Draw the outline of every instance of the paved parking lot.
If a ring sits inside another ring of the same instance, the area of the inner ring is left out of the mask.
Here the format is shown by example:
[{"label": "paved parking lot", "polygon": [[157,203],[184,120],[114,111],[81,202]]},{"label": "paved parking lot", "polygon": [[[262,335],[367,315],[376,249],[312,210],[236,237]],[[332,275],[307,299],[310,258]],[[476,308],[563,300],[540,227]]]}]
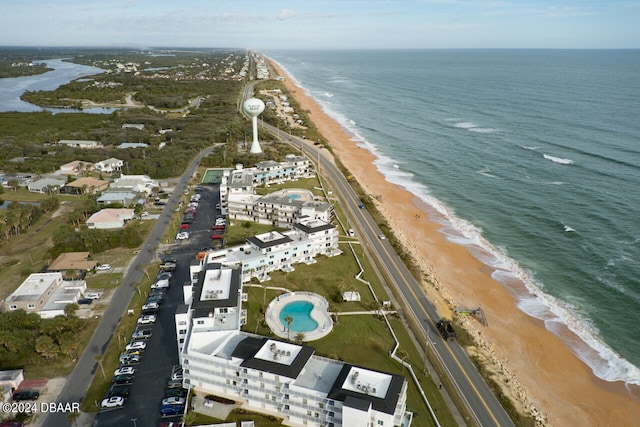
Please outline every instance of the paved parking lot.
[{"label": "paved parking lot", "polygon": [[172,366],[178,364],[178,360],[174,314],[177,308],[183,301],[182,284],[189,279],[189,265],[201,246],[211,246],[210,229],[219,212],[214,209],[219,200],[219,188],[215,186],[204,186],[198,211],[191,226],[190,239],[181,240],[165,248],[177,260],[176,269],[170,281],[170,286],[167,290],[165,300],[161,306],[154,325],[144,326],[152,331],[152,336],[146,340],[147,345],[138,364],[134,365],[136,370],[125,405],[121,408],[106,410],[96,416],[94,425],[98,427],[125,426],[134,425],[133,418],[137,427],[156,427],[162,420],[160,413],[161,402],[165,395],[166,385],[170,378]]}]

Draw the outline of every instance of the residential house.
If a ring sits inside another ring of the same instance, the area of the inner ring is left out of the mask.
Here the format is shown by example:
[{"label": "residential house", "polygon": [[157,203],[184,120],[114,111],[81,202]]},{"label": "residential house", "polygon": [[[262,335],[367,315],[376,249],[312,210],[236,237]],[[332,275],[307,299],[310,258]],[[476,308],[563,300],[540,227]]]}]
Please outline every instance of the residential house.
[{"label": "residential house", "polygon": [[159,184],[157,180],[152,179],[146,175],[123,175],[113,181],[110,185],[110,190],[118,190],[120,191],[127,190],[146,194],[147,196],[151,194],[154,188],[159,188]]},{"label": "residential house", "polygon": [[58,140],[57,144],[75,148],[91,149],[100,148],[104,146],[97,141],[85,140]]},{"label": "residential house", "polygon": [[90,252],[67,252],[65,253],[61,253],[47,268],[47,272],[59,272],[63,274],[64,277],[67,272],[72,272],[72,277],[83,277],[87,271],[95,269],[97,262],[93,260],[89,260]]},{"label": "residential house", "polygon": [[126,223],[128,221],[136,217],[133,209],[128,209],[124,208],[120,209],[116,208],[106,208],[94,213],[91,217],[87,219],[86,224],[89,229],[114,229],[123,227]]},{"label": "residential house", "polygon": [[134,148],[145,148],[149,146],[148,144],[144,143],[138,143],[124,142],[115,147],[121,149]]},{"label": "residential house", "polygon": [[100,206],[104,206],[108,205],[117,204],[128,207],[138,204],[144,204],[145,200],[140,194],[134,191],[121,190],[115,189],[111,190],[107,189],[109,190],[104,191],[97,200],[97,204]]},{"label": "residential house", "polygon": [[46,194],[52,192],[58,191],[61,187],[65,185],[67,179],[60,177],[47,177],[28,183],[27,187],[30,192],[37,193]]},{"label": "residential house", "polygon": [[109,182],[101,180],[91,177],[82,177],[63,186],[60,190],[61,193],[66,194],[86,194],[84,193],[96,194],[100,193],[106,190],[109,186]]},{"label": "residential house", "polygon": [[123,160],[118,159],[114,158],[111,158],[98,162],[94,165],[96,170],[101,172],[112,173],[116,171],[120,171],[124,165]]},{"label": "residential house", "polygon": [[65,164],[60,166],[60,170],[61,174],[67,175],[71,175],[76,176],[93,171],[95,168],[94,163],[77,160]]},{"label": "residential house", "polygon": [[45,318],[49,318],[64,314],[64,309],[67,304],[76,303],[82,296],[83,291],[86,290],[86,282],[82,281],[64,281],[60,272],[52,272],[48,273],[35,273],[30,275],[12,294],[7,297],[3,303],[3,310],[8,311],[22,309],[29,313],[36,313]]}]

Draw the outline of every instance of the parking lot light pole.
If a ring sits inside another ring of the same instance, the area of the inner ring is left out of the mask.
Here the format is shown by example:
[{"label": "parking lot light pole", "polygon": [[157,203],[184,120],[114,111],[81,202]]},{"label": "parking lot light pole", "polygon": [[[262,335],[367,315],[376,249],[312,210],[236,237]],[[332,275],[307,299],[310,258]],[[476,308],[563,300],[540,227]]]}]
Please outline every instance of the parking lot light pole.
[{"label": "parking lot light pole", "polygon": [[131,421],[133,422],[133,426],[136,427],[137,427],[137,422],[136,424],[137,418],[132,418]]}]

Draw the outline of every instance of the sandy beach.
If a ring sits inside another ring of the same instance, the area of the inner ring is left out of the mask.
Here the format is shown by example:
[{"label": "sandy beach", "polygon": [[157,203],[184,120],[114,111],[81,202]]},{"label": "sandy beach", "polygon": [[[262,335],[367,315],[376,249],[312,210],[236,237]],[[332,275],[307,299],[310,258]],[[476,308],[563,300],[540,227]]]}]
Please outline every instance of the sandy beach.
[{"label": "sandy beach", "polygon": [[[442,222],[438,214],[408,191],[388,182],[373,163],[376,159],[368,150],[358,147],[346,130],[333,120],[290,79],[286,78],[284,83],[302,109],[310,111],[309,117],[328,141],[334,153],[370,195],[377,195],[377,206],[393,227],[395,234],[412,254],[424,273],[423,287],[428,297],[444,317],[454,317],[451,311],[454,306],[482,307],[490,324],[486,328],[469,316],[461,322],[475,338],[479,347],[470,350],[479,353],[502,383],[505,391],[523,411],[538,415],[540,425],[561,426],[636,426],[640,417],[640,387],[627,388],[622,382],[606,382],[596,377],[588,366],[575,356],[559,338],[545,329],[542,322],[528,316],[516,307],[514,295],[525,290],[518,282],[508,287],[492,279],[492,270],[480,262],[464,247],[447,241],[440,231]],[[570,331],[565,330],[565,339],[579,341]],[[281,76],[287,76],[272,60],[272,64]]]}]

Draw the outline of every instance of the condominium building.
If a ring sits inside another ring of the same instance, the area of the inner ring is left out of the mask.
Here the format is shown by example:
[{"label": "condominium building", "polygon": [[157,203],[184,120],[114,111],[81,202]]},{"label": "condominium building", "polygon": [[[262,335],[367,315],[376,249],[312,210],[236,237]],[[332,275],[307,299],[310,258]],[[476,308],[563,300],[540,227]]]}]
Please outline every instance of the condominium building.
[{"label": "condominium building", "polygon": [[197,273],[197,282],[186,284],[184,289],[185,303],[176,314],[179,353],[184,375],[184,385],[200,394],[214,394],[234,400],[246,409],[283,418],[284,425],[300,426],[337,427],[407,426],[410,419],[406,410],[407,382],[402,376],[353,365],[315,355],[314,347],[286,342],[239,331],[247,314],[241,309],[242,287],[239,269],[211,263]]},{"label": "condominium building", "polygon": [[192,279],[203,269],[203,265],[211,263],[218,263],[226,265],[240,267],[242,275],[242,281],[246,282],[255,277],[262,281],[269,280],[269,273],[276,270],[293,271],[296,263],[314,264],[316,255],[335,256],[343,252],[338,248],[338,231],[334,225],[317,219],[302,219],[304,221],[292,224],[293,229],[283,232],[273,231],[250,237],[244,245],[227,248],[221,250],[209,252],[204,259],[204,263],[197,263],[190,266]]},{"label": "condominium building", "polygon": [[302,189],[284,189],[264,196],[237,192],[229,193],[227,201],[226,212],[230,219],[250,221],[265,224],[269,224],[277,227],[290,228],[301,218],[308,217],[321,220],[329,223],[333,215],[333,206],[327,202],[315,201],[311,191]]}]

